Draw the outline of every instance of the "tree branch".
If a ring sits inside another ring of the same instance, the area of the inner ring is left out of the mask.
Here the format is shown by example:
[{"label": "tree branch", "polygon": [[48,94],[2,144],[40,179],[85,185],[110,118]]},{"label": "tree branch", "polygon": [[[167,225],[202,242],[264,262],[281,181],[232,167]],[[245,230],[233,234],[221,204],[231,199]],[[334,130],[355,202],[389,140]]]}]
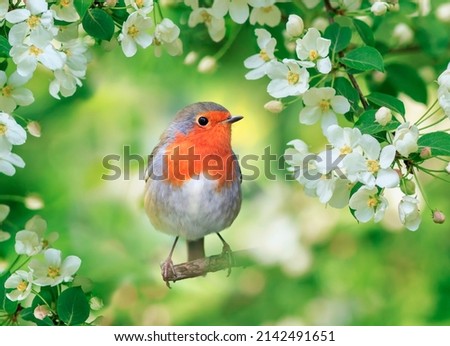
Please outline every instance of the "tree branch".
[{"label": "tree branch", "polygon": [[162,277],[168,286],[170,281],[174,282],[195,277],[204,276],[208,273],[223,270],[227,270],[231,273],[231,268],[241,267],[245,267],[249,265],[249,261],[247,259],[249,254],[249,250],[242,250],[233,252],[231,258],[229,253],[226,252],[219,255],[215,255],[179,264],[173,265],[173,270],[170,271],[166,277],[162,271]]},{"label": "tree branch", "polygon": [[[347,71],[346,72],[350,81],[352,85],[357,91],[361,102],[364,109],[367,110],[369,107],[368,103],[364,96],[358,83],[355,77]],[[328,14],[329,22],[330,24],[334,23],[334,15],[338,14],[339,13],[337,9],[332,7],[330,0],[324,0],[325,9]],[[339,54],[338,52],[339,58],[344,58],[344,54],[342,50]]]}]

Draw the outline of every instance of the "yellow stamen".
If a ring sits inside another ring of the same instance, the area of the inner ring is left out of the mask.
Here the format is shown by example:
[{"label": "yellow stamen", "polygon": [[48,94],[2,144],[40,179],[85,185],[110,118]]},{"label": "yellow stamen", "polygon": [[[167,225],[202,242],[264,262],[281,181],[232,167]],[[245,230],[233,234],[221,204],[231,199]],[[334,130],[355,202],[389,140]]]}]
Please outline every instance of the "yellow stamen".
[{"label": "yellow stamen", "polygon": [[267,62],[271,60],[268,55],[265,49],[262,49],[259,54],[260,58],[264,60],[266,62]]},{"label": "yellow stamen", "polygon": [[12,93],[12,89],[13,90],[11,86],[7,86],[3,87],[1,91],[2,95],[6,97],[10,97]]},{"label": "yellow stamen", "polygon": [[265,6],[267,7],[263,7],[261,8],[264,13],[269,13],[273,10],[273,6]]},{"label": "yellow stamen", "polygon": [[60,268],[56,267],[49,266],[48,268],[48,272],[47,276],[53,278],[57,277],[58,276],[60,272]]},{"label": "yellow stamen", "polygon": [[289,71],[287,77],[288,82],[290,85],[294,85],[298,83],[300,79],[300,78],[299,74],[291,71]]},{"label": "yellow stamen", "polygon": [[5,124],[1,124],[0,122],[0,135],[4,135],[5,134],[7,130],[7,126]]},{"label": "yellow stamen", "polygon": [[31,56],[32,55],[38,56],[43,53],[43,50],[33,45],[29,48],[29,52]]},{"label": "yellow stamen", "polygon": [[344,146],[340,148],[340,151],[341,155],[346,155],[352,153],[352,148],[350,146],[346,145],[344,145]]},{"label": "yellow stamen", "polygon": [[203,22],[207,23],[205,24],[210,24],[211,22],[211,20],[212,16],[205,10],[203,10],[200,15],[201,15]]},{"label": "yellow stamen", "polygon": [[134,24],[132,25],[128,28],[127,34],[133,38],[134,38],[139,34],[139,30]]},{"label": "yellow stamen", "polygon": [[144,0],[136,0],[135,2],[137,7],[140,8],[142,8],[144,5]]},{"label": "yellow stamen", "polygon": [[377,173],[379,170],[380,169],[380,165],[378,161],[374,160],[368,160],[367,163],[367,167],[369,172],[373,173]]},{"label": "yellow stamen", "polygon": [[319,108],[323,111],[321,112],[325,112],[329,110],[330,108],[330,102],[331,101],[327,100],[324,99],[319,102]]},{"label": "yellow stamen", "polygon": [[60,2],[60,6],[64,7],[68,7],[71,3],[71,1],[69,0],[61,0]]},{"label": "yellow stamen", "polygon": [[27,21],[28,26],[32,29],[36,28],[40,23],[40,18],[38,16],[32,15],[27,19],[26,23]]},{"label": "yellow stamen", "polygon": [[375,208],[378,204],[379,203],[377,198],[374,196],[370,196],[367,202],[367,206],[373,208]]},{"label": "yellow stamen", "polygon": [[310,50],[309,54],[309,58],[311,61],[315,61],[319,56],[318,51],[316,50]]},{"label": "yellow stamen", "polygon": [[21,292],[24,292],[26,289],[28,285],[26,281],[22,280],[16,287],[17,290]]}]

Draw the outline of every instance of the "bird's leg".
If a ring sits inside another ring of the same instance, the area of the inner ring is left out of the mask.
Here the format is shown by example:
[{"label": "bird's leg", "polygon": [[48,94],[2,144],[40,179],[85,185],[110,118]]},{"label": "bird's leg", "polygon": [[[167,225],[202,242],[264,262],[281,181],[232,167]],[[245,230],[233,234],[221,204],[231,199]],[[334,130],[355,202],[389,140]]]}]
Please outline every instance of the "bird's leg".
[{"label": "bird's leg", "polygon": [[229,245],[223,238],[219,233],[216,233],[222,242],[223,246],[222,253],[223,255],[227,256],[228,260],[228,270],[227,277],[230,276],[232,266],[234,266],[234,258],[233,253],[230,246]]},{"label": "bird's leg", "polygon": [[161,272],[163,279],[166,283],[167,287],[171,288],[170,287],[169,280],[168,280],[170,276],[170,270],[175,278],[177,277],[176,272],[173,265],[172,256],[179,237],[177,236],[173,244],[169,254],[167,258],[161,265]]}]

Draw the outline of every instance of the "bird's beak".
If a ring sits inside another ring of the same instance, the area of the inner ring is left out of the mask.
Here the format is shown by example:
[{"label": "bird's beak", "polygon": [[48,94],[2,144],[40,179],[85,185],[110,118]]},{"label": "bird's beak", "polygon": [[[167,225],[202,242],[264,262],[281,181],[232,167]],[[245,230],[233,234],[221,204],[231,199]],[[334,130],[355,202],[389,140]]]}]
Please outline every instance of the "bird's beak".
[{"label": "bird's beak", "polygon": [[234,123],[244,118],[242,117],[244,116],[230,116],[230,117],[226,119],[223,121],[221,122],[226,123]]}]

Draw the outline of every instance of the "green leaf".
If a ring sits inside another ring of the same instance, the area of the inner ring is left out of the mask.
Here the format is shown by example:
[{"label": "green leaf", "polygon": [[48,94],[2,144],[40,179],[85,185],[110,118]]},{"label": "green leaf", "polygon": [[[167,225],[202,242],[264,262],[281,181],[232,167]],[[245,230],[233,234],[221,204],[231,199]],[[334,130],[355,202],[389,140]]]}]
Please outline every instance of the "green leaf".
[{"label": "green leaf", "polygon": [[102,10],[97,8],[87,10],[87,12],[82,21],[83,28],[88,34],[95,38],[110,41],[114,33],[115,27],[112,17]]},{"label": "green leaf", "polygon": [[11,46],[8,41],[6,37],[2,36],[0,36],[0,57],[3,58],[8,58],[10,57],[9,53],[11,48]]},{"label": "green leaf", "polygon": [[368,46],[364,46],[355,49],[346,54],[347,55],[339,60],[348,67],[363,71],[375,70],[379,71],[384,72],[384,63],[383,59],[381,55],[375,48]]},{"label": "green leaf", "polygon": [[379,106],[384,106],[390,109],[395,112],[400,113],[403,117],[405,114],[405,108],[403,102],[397,99],[397,98],[387,94],[376,92],[374,92],[368,96],[367,97],[367,98],[370,102]]},{"label": "green leaf", "polygon": [[357,19],[353,19],[353,23],[356,29],[362,40],[366,45],[370,46],[374,46],[375,42],[375,41],[372,29],[363,21]]},{"label": "green leaf", "polygon": [[349,45],[352,36],[352,32],[350,28],[345,26],[341,26],[337,23],[333,23],[325,29],[324,37],[331,40],[331,44],[330,49],[336,53],[341,51],[345,49]]},{"label": "green leaf", "polygon": [[389,123],[384,126],[375,121],[375,116],[376,110],[368,110],[361,114],[357,121],[355,125],[362,133],[371,135],[379,133],[385,131],[391,131],[396,129],[401,124],[396,119],[392,119]]},{"label": "green leaf", "polygon": [[57,307],[57,312],[61,320],[67,325],[78,325],[86,321],[89,316],[89,312],[90,310],[88,301],[85,294],[80,287],[71,287],[62,292],[58,300]]},{"label": "green leaf", "polygon": [[93,1],[91,0],[74,0],[74,6],[76,10],[80,17],[81,18],[83,18],[89,8],[92,4]]},{"label": "green leaf", "polygon": [[425,83],[422,78],[418,74],[416,69],[404,64],[394,63],[386,66],[387,80],[398,92],[402,92],[406,94],[416,101],[422,103],[427,104],[427,88]]},{"label": "green leaf", "polygon": [[0,310],[4,311],[8,314],[14,314],[16,311],[18,306],[18,302],[9,300],[6,296],[6,290],[4,286],[5,283],[9,275],[5,275],[1,277],[0,278]]},{"label": "green leaf", "polygon": [[439,156],[450,156],[450,134],[445,132],[441,132],[437,132],[425,134],[419,138],[418,142],[419,148],[426,147],[431,147],[431,153],[432,157]]},{"label": "green leaf", "polygon": [[448,46],[450,42],[450,36],[448,33],[448,27],[444,25],[433,16],[429,15],[430,16],[418,17],[415,23],[418,27],[416,34],[417,39],[422,49],[426,52],[436,57],[442,58],[441,57],[446,54]]},{"label": "green leaf", "polygon": [[337,91],[337,94],[341,95],[347,98],[351,106],[351,111],[356,112],[359,108],[358,104],[359,102],[359,96],[357,91],[352,85],[349,80],[343,77],[337,77],[334,82],[333,88]]}]

